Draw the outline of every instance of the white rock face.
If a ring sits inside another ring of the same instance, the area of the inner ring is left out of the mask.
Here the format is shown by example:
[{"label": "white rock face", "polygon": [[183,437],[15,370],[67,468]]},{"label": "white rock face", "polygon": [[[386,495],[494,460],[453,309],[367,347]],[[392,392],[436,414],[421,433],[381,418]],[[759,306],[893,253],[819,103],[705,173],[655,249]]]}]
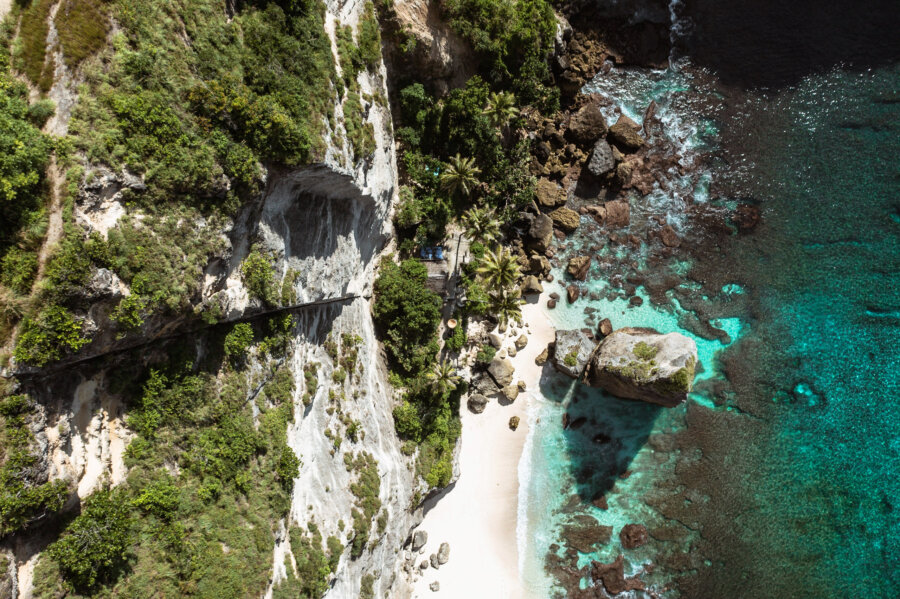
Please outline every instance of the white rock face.
[{"label": "white rock face", "polygon": [[698,359],[697,348],[693,340],[678,333],[661,334],[651,329],[623,328],[604,338],[593,355],[585,378],[590,385],[600,387],[612,394],[621,397],[646,401],[669,407],[677,405],[686,399],[692,388]]}]

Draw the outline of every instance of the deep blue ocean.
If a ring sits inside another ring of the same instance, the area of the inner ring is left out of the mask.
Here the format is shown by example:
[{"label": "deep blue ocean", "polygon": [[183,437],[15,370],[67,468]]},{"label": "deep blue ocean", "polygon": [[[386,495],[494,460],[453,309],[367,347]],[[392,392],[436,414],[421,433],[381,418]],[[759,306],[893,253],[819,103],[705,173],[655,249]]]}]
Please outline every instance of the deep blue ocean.
[{"label": "deep blue ocean", "polygon": [[[678,331],[697,340],[703,368],[692,396],[684,406],[670,410],[612,398],[546,370],[530,419],[531,431],[520,470],[520,541],[522,568],[529,586],[545,597],[560,592],[560,563],[574,569],[625,555],[625,575],[639,575],[649,589],[618,596],[707,598],[900,597],[900,175],[900,53],[896,3],[814,3],[801,2],[776,21],[776,3],[709,1],[678,14],[676,34],[684,37],[668,71],[615,68],[586,87],[611,99],[610,121],[623,112],[640,122],[650,101],[657,102],[658,136],[677,152],[680,167],[666,174],[648,196],[626,191],[633,212],[629,232],[644,240],[662,218],[682,236],[682,246],[669,256],[650,241],[637,247],[607,241],[607,233],[585,218],[578,234],[560,245],[561,267],[570,254],[598,255],[583,291],[595,297],[548,312],[558,328],[595,327],[600,318],[609,317],[615,326],[651,326],[663,332]],[[569,549],[565,537],[587,521],[613,528],[611,540],[589,555]],[[646,525],[650,541],[639,549],[623,550],[617,535],[627,522]],[[759,215],[759,223],[741,228],[735,216],[738,205]],[[644,301],[638,308],[629,303],[630,285]],[[563,413],[574,425],[563,431]],[[581,586],[591,585],[583,570]]]}]

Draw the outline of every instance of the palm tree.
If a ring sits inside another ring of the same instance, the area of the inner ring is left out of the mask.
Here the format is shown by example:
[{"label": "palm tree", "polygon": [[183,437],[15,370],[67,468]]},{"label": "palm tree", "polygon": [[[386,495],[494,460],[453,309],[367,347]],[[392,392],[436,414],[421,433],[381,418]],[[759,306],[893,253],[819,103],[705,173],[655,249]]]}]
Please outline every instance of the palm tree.
[{"label": "palm tree", "polygon": [[444,169],[440,176],[441,188],[453,194],[460,194],[464,196],[469,196],[478,183],[478,176],[481,171],[475,164],[474,158],[463,158],[459,154],[451,158],[449,162],[445,164]]},{"label": "palm tree", "polygon": [[511,93],[507,92],[491,93],[487,106],[486,106],[482,113],[487,116],[492,126],[502,128],[513,118],[519,114],[519,110],[516,106],[516,97]]},{"label": "palm tree", "polygon": [[518,323],[522,323],[521,303],[522,305],[521,292],[517,289],[511,290],[503,290],[490,294],[490,310],[498,320],[500,331],[504,333],[510,321],[514,321]]},{"label": "palm tree", "polygon": [[515,285],[520,275],[519,265],[516,258],[506,249],[501,246],[497,246],[492,250],[486,251],[476,271],[483,279],[489,289],[497,291],[503,291]]},{"label": "palm tree", "polygon": [[495,211],[475,206],[468,210],[464,215],[462,219],[466,232],[470,239],[484,243],[494,242],[499,238],[500,232],[498,222],[495,217]]},{"label": "palm tree", "polygon": [[448,361],[444,360],[434,366],[432,372],[427,373],[426,377],[430,383],[432,389],[442,397],[451,391],[455,389],[460,380],[453,367]]}]

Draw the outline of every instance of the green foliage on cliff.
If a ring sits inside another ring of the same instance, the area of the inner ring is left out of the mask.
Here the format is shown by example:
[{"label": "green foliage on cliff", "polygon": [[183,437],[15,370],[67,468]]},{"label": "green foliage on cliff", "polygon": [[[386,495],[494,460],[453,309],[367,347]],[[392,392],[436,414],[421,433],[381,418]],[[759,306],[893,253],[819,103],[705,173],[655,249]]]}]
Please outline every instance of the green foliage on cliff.
[{"label": "green foliage on cliff", "polygon": [[61,509],[68,494],[67,484],[63,480],[43,481],[34,477],[38,471],[39,447],[26,419],[34,410],[34,406],[28,396],[14,395],[0,399],[0,538],[26,528],[29,524]]},{"label": "green foliage on cliff", "polygon": [[83,333],[81,323],[73,317],[71,313],[64,308],[54,305],[49,305],[33,318],[26,318],[22,324],[13,355],[16,361],[39,367],[60,359],[66,355],[79,349],[88,342]]},{"label": "green foliage on cliff", "polygon": [[94,493],[84,501],[81,512],[66,528],[62,536],[48,548],[47,553],[58,565],[68,588],[82,594],[90,594],[102,584],[112,581],[125,566],[127,552],[132,542],[131,516],[128,504],[122,491],[105,489]]}]

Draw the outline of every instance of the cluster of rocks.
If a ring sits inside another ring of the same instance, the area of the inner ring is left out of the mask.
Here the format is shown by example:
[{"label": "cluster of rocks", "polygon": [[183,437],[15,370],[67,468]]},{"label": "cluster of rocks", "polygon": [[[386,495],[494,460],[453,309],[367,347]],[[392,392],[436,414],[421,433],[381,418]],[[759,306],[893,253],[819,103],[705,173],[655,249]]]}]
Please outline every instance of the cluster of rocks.
[{"label": "cluster of rocks", "polygon": [[[430,555],[427,559],[422,559],[415,570],[410,566],[415,562],[416,556],[424,554],[428,538],[427,532],[423,530],[416,530],[407,542],[411,553],[408,559],[407,571],[412,575],[416,569],[419,574],[423,574],[430,568],[437,569],[449,562],[450,554],[450,548],[449,543],[445,542],[440,544],[438,550]],[[434,592],[439,591],[440,585],[437,580],[429,584],[429,589]]]},{"label": "cluster of rocks", "polygon": [[678,333],[661,334],[649,328],[625,328],[614,331],[608,319],[604,319],[598,331],[601,340],[597,342],[593,333],[586,329],[557,331],[555,339],[547,353],[558,371],[619,397],[645,401],[668,407],[677,405],[685,400],[692,389],[698,361],[697,347],[693,340]]},{"label": "cluster of rocks", "polygon": [[528,337],[525,331],[514,327],[504,335],[495,330],[488,334],[486,340],[497,351],[484,372],[476,373],[472,381],[472,389],[467,400],[467,408],[474,413],[479,414],[483,412],[492,397],[499,401],[514,402],[526,388],[524,381],[515,379],[515,368],[510,358],[514,357],[528,345]]}]

